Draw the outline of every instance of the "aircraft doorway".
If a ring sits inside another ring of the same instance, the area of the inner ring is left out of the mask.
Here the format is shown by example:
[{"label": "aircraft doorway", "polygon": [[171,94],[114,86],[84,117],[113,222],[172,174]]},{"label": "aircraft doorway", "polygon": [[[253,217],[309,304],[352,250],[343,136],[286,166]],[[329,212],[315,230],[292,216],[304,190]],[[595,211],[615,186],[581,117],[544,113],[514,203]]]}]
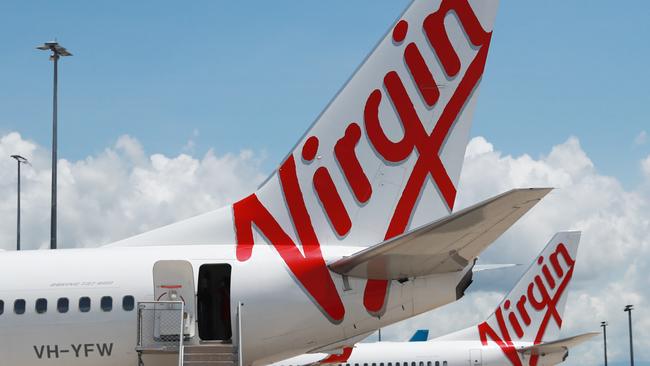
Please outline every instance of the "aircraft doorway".
[{"label": "aircraft doorway", "polygon": [[228,264],[204,264],[199,269],[197,298],[198,324],[199,336],[201,340],[211,341],[216,340],[226,341],[232,339],[231,316],[230,287],[231,279],[231,266]]}]

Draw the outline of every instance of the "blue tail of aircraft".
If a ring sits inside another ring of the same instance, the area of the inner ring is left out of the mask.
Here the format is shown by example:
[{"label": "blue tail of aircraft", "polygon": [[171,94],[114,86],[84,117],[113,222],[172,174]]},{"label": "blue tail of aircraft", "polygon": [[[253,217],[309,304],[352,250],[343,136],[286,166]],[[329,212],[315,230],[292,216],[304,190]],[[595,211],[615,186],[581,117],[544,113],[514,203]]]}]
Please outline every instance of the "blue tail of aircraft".
[{"label": "blue tail of aircraft", "polygon": [[409,340],[409,342],[421,342],[426,341],[428,340],[429,330],[427,329],[419,329],[421,330],[417,330]]}]

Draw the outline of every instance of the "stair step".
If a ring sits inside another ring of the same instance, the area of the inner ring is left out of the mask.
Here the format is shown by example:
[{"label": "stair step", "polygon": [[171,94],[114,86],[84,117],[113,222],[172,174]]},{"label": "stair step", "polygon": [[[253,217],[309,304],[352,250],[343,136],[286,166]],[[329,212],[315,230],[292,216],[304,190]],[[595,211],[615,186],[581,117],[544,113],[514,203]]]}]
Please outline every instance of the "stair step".
[{"label": "stair step", "polygon": [[237,347],[232,344],[216,343],[203,343],[196,345],[188,345],[183,347],[183,366],[237,366]]},{"label": "stair step", "polygon": [[184,352],[184,361],[235,361],[237,357],[231,353],[190,353]]},{"label": "stair step", "polygon": [[184,346],[184,352],[187,353],[237,353],[237,347],[231,344],[202,344],[200,345],[190,345]]},{"label": "stair step", "polygon": [[184,359],[183,365],[186,366],[236,366],[236,363],[233,361],[185,361]]}]

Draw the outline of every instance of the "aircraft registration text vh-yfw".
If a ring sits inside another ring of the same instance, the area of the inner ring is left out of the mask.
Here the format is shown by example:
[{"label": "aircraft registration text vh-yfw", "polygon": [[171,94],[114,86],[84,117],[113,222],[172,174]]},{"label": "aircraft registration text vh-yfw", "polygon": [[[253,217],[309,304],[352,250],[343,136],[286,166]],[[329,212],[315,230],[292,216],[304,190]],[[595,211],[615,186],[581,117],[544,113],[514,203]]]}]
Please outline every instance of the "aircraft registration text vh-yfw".
[{"label": "aircraft registration text vh-yfw", "polygon": [[[138,303],[148,301],[181,300],[184,306],[182,337],[188,354],[201,352],[201,346],[231,345],[240,365],[263,365],[307,352],[334,353],[380,328],[451,302],[461,297],[471,282],[477,256],[548,193],[549,189],[515,189],[455,213],[454,206],[460,173],[479,86],[487,58],[497,6],[497,1],[417,0],[411,4],[270,177],[255,192],[226,207],[99,248],[0,253],[0,360],[9,365],[138,365],[136,346],[142,336]],[[168,337],[159,311],[151,320],[156,340]],[[174,361],[174,356],[146,355],[156,365]]]}]

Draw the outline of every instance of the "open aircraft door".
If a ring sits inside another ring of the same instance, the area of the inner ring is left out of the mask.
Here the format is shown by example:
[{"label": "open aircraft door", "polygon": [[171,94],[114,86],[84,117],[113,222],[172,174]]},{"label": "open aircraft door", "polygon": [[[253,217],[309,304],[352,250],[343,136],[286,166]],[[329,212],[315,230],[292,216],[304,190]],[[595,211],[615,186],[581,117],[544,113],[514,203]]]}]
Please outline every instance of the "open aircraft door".
[{"label": "open aircraft door", "polygon": [[[155,301],[182,301],[184,304],[184,337],[193,337],[195,333],[195,321],[196,317],[195,310],[195,290],[193,270],[191,263],[183,260],[162,260],[156,262],[153,267],[154,297]],[[166,330],[166,323],[161,319],[156,319],[156,333],[161,336],[168,334],[174,334],[178,335],[178,328]]]}]

